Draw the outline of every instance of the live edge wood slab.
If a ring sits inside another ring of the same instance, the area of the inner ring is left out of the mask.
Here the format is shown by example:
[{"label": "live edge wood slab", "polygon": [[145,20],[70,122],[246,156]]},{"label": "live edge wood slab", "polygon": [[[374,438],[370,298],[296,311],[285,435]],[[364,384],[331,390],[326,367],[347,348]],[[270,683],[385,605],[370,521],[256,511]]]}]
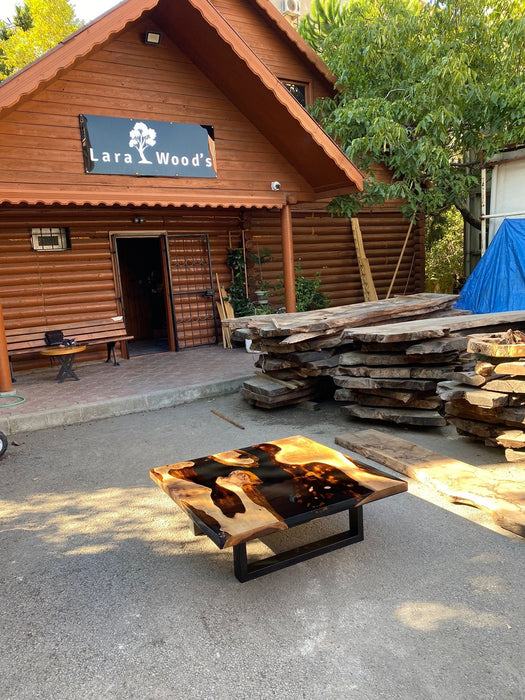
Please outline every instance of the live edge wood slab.
[{"label": "live edge wood slab", "polygon": [[499,526],[525,538],[525,484],[521,481],[497,478],[483,469],[445,456],[383,432],[371,429],[340,435],[335,438],[335,442],[345,448],[413,478],[437,490],[455,503],[473,506],[488,512]]},{"label": "live edge wood slab", "polygon": [[[199,531],[204,532],[220,549],[233,546],[235,574],[239,580],[245,581],[363,539],[361,505],[408,490],[406,482],[368,467],[363,467],[338,451],[299,435],[151,469],[150,475],[154,482],[170,496],[190,518]],[[345,510],[349,510],[349,529],[343,533],[248,564],[245,542],[322,517]]]}]

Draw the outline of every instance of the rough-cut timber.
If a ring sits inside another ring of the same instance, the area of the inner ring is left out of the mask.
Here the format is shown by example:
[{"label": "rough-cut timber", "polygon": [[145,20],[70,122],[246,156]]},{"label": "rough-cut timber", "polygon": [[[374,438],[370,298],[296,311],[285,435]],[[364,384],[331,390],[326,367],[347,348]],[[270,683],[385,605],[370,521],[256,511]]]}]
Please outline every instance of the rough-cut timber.
[{"label": "rough-cut timber", "polygon": [[525,481],[504,480],[493,475],[485,470],[431,451],[402,439],[374,430],[365,430],[354,433],[346,433],[335,438],[336,444],[417,480],[439,491],[455,503],[474,506],[490,513],[493,519],[499,526],[525,538]]},{"label": "rough-cut timber", "polygon": [[[441,382],[438,387],[438,393],[445,402],[444,409],[447,420],[455,426],[458,433],[471,438],[484,441],[486,445],[507,448],[505,454],[507,461],[518,461],[525,460],[525,446],[517,440],[522,434],[522,428],[525,424],[525,385],[523,368],[525,363],[518,358],[525,357],[525,334],[518,330],[509,330],[500,333],[472,335],[468,339],[468,352],[478,356],[478,360],[470,372],[454,374],[454,381]],[[514,440],[509,443],[505,428],[518,429],[509,431]],[[508,357],[517,359],[513,361],[505,361]]]},{"label": "rough-cut timber", "polygon": [[520,331],[513,331],[511,329],[504,333],[496,333],[488,335],[479,334],[470,336],[468,342],[468,351],[474,353],[494,358],[521,357],[525,357],[525,334]]},{"label": "rough-cut timber", "polygon": [[[276,314],[224,320],[225,325],[243,326],[251,332],[252,348],[261,352],[256,364],[267,376],[283,380],[283,372],[288,372],[288,377],[302,378],[303,392],[305,383],[310,380],[311,393],[318,389],[314,379],[322,378],[326,380],[319,388],[326,394],[334,391],[333,385],[367,391],[388,391],[394,399],[399,392],[410,392],[410,398],[420,400],[434,394],[437,380],[448,375],[446,363],[457,359],[457,352],[449,352],[433,355],[426,353],[420,356],[413,355],[409,361],[412,366],[402,367],[357,367],[354,372],[351,366],[351,358],[367,356],[354,350],[354,343],[341,343],[341,331],[344,326],[359,323],[365,318],[371,323],[380,319],[405,317],[409,315],[428,314],[451,307],[455,299],[453,295],[420,294],[386,300],[362,303],[343,307],[291,314]],[[269,407],[285,405],[285,396],[271,402],[256,385],[242,387],[242,396],[255,405]],[[291,392],[288,403],[295,403],[298,396]],[[422,367],[415,367],[418,357],[422,358]],[[344,367],[339,364],[346,356],[347,363]],[[383,353],[377,356],[382,358],[388,356]]]},{"label": "rough-cut timber", "polygon": [[446,426],[447,420],[436,411],[422,409],[402,407],[398,408],[377,406],[371,407],[355,404],[343,406],[343,413],[352,418],[357,418],[375,421],[380,421],[417,426]]},{"label": "rough-cut timber", "polygon": [[481,328],[495,326],[507,326],[511,324],[525,324],[525,310],[482,314],[464,315],[411,321],[400,323],[396,323],[370,328],[348,328],[343,333],[343,338],[347,340],[357,339],[363,342],[373,342],[378,343],[415,341],[424,338],[435,338],[447,336],[454,332],[466,331],[473,328]]},{"label": "rough-cut timber", "polygon": [[[261,337],[289,336],[296,333],[330,332],[339,329],[343,330],[364,324],[369,325],[402,316],[420,316],[439,309],[449,308],[456,298],[452,295],[421,293],[391,299],[358,303],[347,306],[295,313],[260,316],[249,316],[233,319],[227,319],[223,322],[231,328],[248,328]],[[525,311],[523,317],[525,321]]]}]

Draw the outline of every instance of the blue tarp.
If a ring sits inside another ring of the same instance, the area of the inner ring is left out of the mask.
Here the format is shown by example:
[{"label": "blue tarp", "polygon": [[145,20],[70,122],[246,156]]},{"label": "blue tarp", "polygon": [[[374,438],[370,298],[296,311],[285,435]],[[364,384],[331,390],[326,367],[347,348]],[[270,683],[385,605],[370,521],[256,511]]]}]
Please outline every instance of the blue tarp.
[{"label": "blue tarp", "polygon": [[502,311],[525,310],[525,219],[505,219],[479,262],[469,277],[460,293],[460,299],[455,303],[456,308],[469,310],[475,313],[488,313]]}]

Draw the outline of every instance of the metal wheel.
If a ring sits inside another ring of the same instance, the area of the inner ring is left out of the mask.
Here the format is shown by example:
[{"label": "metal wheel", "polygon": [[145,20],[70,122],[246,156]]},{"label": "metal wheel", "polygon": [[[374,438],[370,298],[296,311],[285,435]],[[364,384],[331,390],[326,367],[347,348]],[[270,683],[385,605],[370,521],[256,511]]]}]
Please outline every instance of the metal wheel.
[{"label": "metal wheel", "polygon": [[8,440],[6,436],[3,432],[0,431],[0,458],[3,456],[7,449],[8,444]]}]

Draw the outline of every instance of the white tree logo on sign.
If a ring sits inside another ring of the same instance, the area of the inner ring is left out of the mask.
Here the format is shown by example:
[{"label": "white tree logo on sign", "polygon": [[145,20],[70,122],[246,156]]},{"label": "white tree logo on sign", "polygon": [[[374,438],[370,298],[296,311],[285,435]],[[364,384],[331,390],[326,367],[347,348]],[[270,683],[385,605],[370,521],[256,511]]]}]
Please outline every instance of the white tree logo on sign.
[{"label": "white tree logo on sign", "polygon": [[140,156],[140,160],[139,163],[151,164],[151,162],[145,158],[144,151],[149,146],[154,146],[156,143],[156,132],[154,129],[150,128],[143,122],[137,122],[129,134],[130,138],[129,145],[130,148],[136,148]]}]

